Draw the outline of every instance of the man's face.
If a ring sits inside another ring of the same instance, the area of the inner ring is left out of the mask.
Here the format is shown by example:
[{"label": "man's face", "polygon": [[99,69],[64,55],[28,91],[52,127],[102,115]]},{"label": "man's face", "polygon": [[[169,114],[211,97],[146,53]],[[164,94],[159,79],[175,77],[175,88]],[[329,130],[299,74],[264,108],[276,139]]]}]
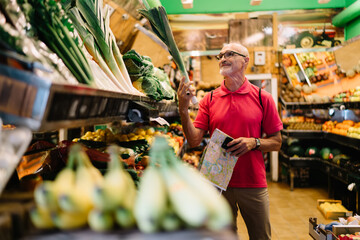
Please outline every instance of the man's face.
[{"label": "man's face", "polygon": [[244,49],[237,47],[237,45],[233,45],[229,44],[229,45],[224,46],[219,55],[221,57],[219,60],[220,74],[224,76],[230,76],[236,73],[241,72],[245,72],[248,60],[247,53]]}]

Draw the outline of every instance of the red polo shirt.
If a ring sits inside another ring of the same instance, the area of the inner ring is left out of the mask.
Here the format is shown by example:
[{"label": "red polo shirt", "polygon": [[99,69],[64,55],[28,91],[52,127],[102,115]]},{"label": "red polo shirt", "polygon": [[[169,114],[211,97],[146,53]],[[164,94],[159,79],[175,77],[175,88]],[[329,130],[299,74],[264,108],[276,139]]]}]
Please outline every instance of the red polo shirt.
[{"label": "red polo shirt", "polygon": [[[216,128],[224,132],[234,138],[243,137],[261,137],[261,120],[263,120],[262,129],[262,133],[271,134],[281,130],[283,126],[276,108],[275,103],[270,93],[263,91],[261,93],[263,108],[261,107],[259,99],[259,89],[247,80],[243,84],[236,92],[231,92],[224,86],[224,80],[221,86],[213,91],[212,101],[210,101],[210,93],[206,94],[204,98],[200,101],[198,113],[194,122],[194,126],[210,132],[210,136]],[[265,166],[261,151],[256,150],[248,152],[239,158],[235,166],[232,177],[228,187],[251,188],[258,188],[267,187]]]}]

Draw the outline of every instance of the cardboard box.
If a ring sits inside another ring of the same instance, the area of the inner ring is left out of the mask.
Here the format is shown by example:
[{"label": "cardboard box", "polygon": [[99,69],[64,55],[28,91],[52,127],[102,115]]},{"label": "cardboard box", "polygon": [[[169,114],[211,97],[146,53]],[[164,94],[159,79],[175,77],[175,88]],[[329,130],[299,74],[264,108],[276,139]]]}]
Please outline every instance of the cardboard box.
[{"label": "cardboard box", "polygon": [[332,204],[334,203],[338,203],[342,204],[342,201],[340,200],[322,199],[318,199],[317,202],[317,207],[324,216],[327,219],[331,219],[338,220],[339,216],[340,217],[346,218],[353,215],[353,212],[351,211],[329,211],[325,212],[321,207],[320,209],[320,205],[327,202]]}]

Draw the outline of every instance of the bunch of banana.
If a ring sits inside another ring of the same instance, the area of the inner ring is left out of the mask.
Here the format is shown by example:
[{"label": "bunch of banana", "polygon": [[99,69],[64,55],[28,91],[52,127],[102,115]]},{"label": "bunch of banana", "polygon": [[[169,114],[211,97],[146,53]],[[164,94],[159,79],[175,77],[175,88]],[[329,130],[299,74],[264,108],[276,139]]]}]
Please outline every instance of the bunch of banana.
[{"label": "bunch of banana", "polygon": [[176,230],[183,226],[196,227],[206,227],[211,230],[217,231],[231,226],[233,216],[230,207],[226,201],[211,184],[206,181],[198,172],[178,159],[164,137],[157,137],[154,142],[150,151],[150,165],[145,171],[140,181],[139,188],[138,197],[135,204],[135,217],[140,230],[147,233],[163,230],[168,231]]},{"label": "bunch of banana", "polygon": [[115,146],[111,146],[107,149],[110,155],[110,160],[107,171],[104,177],[104,181],[97,185],[96,186],[92,193],[92,201],[95,207],[91,212],[89,216],[89,226],[96,231],[105,231],[113,228],[114,221],[122,228],[130,228],[135,226],[135,220],[133,215],[135,198],[136,198],[136,189],[135,184],[130,175],[123,167],[119,154],[119,147]]},{"label": "bunch of banana", "polygon": [[35,188],[34,195],[36,206],[30,213],[31,219],[35,226],[42,229],[52,228],[56,227],[60,229],[73,229],[82,227],[87,225],[87,221],[89,212],[93,207],[91,198],[93,190],[96,185],[100,184],[103,180],[101,173],[91,163],[88,157],[79,144],[75,144],[71,147],[66,167],[58,173],[54,181],[45,181],[41,183]]}]

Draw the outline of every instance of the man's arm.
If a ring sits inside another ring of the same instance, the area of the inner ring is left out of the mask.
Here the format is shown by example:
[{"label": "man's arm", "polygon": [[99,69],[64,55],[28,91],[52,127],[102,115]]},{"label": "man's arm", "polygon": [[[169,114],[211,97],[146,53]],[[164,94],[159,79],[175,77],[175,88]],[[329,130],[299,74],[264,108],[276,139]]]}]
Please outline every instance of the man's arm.
[{"label": "man's arm", "polygon": [[[252,150],[256,145],[255,138],[248,138],[240,137],[228,143],[228,146],[233,146],[228,149],[227,148],[227,152],[232,152],[231,156],[232,155],[239,157],[246,153],[247,152]],[[257,149],[263,152],[278,151],[280,150],[282,142],[281,134],[280,131],[273,133],[265,138],[261,138],[260,141],[260,147]]]},{"label": "man's arm", "polygon": [[206,131],[202,129],[198,128],[195,128],[191,120],[187,108],[186,111],[181,111],[179,110],[183,131],[186,137],[187,141],[191,148],[194,147],[198,146],[201,142]]},{"label": "man's arm", "polygon": [[185,83],[183,78],[180,82],[180,84],[177,92],[179,105],[179,112],[183,129],[183,131],[190,146],[190,147],[194,147],[198,146],[201,142],[204,135],[206,131],[202,129],[198,128],[195,128],[190,118],[188,110],[190,103],[191,98],[196,95],[195,94],[195,90],[190,87],[192,83],[191,82]]}]

